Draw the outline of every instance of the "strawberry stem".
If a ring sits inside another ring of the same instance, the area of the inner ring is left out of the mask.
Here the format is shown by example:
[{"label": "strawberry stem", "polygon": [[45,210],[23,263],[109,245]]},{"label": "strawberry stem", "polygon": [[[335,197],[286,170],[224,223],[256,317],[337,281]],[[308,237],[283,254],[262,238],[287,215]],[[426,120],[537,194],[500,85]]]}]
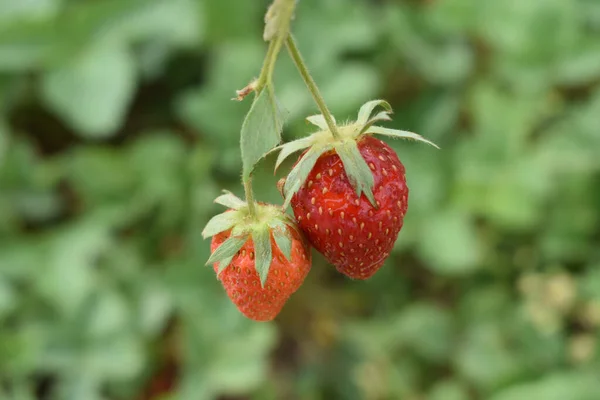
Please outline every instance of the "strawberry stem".
[{"label": "strawberry stem", "polygon": [[290,32],[286,40],[286,45],[289,53],[292,59],[304,81],[323,116],[332,135],[336,139],[341,139],[332,116],[319,90],[306,65],[291,33]]},{"label": "strawberry stem", "polygon": [[244,188],[246,201],[248,206],[250,216],[254,219],[256,218],[256,209],[254,201],[254,195],[252,185],[252,179],[253,178],[249,177],[247,179],[243,180],[243,184]]}]

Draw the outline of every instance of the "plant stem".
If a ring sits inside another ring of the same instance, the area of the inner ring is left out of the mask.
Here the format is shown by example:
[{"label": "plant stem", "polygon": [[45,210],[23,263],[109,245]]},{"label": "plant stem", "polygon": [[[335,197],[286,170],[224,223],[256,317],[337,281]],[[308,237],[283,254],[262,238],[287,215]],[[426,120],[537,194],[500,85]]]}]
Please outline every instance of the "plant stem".
[{"label": "plant stem", "polygon": [[279,52],[279,50],[275,51],[277,46],[275,39],[269,43],[268,48],[257,84],[256,89],[258,93],[271,81],[276,59]]},{"label": "plant stem", "polygon": [[249,212],[250,216],[254,219],[256,218],[256,209],[254,201],[254,195],[252,185],[252,179],[253,178],[249,177],[247,179],[243,180],[243,184],[245,192],[245,196],[247,204],[248,204]]},{"label": "plant stem", "polygon": [[286,45],[289,53],[292,59],[304,81],[323,116],[333,137],[336,139],[341,139],[332,116],[319,90],[306,65],[291,33],[290,33],[286,40]]}]

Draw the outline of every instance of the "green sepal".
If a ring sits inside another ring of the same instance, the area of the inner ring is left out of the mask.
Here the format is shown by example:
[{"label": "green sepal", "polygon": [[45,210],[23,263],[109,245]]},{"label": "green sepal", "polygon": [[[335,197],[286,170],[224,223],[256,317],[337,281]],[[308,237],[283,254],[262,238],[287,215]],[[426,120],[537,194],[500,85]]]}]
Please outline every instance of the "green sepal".
[{"label": "green sepal", "polygon": [[218,265],[217,276],[218,278],[222,272],[229,266],[235,255],[233,256],[227,257],[220,261]]},{"label": "green sepal", "polygon": [[228,191],[224,190],[222,195],[218,196],[214,201],[216,203],[235,210],[238,210],[247,206],[247,203],[236,196],[232,193]]},{"label": "green sepal", "polygon": [[291,261],[292,245],[292,238],[290,234],[288,225],[284,222],[279,220],[275,220],[269,225],[272,229],[273,236],[277,246],[287,260]]},{"label": "green sepal", "polygon": [[240,211],[229,211],[224,213],[219,214],[210,219],[202,232],[202,235],[205,239],[232,228],[240,219]]},{"label": "green sepal", "polygon": [[391,113],[388,111],[383,111],[381,112],[380,112],[370,119],[362,127],[359,132],[357,136],[359,136],[364,133],[375,123],[381,121],[391,121],[392,119],[389,114]]},{"label": "green sepal", "polygon": [[283,209],[285,210],[289,204],[293,195],[301,188],[320,156],[325,152],[331,149],[331,146],[328,145],[324,146],[313,146],[307,151],[289,173],[284,186],[285,201],[284,202]]},{"label": "green sepal", "polygon": [[252,239],[254,244],[255,260],[255,267],[260,279],[262,288],[265,285],[272,261],[272,253],[270,235],[270,229],[267,225],[255,228],[252,232]]},{"label": "green sepal", "polygon": [[[326,120],[322,114],[316,114],[318,115],[313,115],[306,118],[307,121],[323,130],[328,130],[329,128],[327,124]],[[335,117],[331,116],[334,123],[336,123]]]},{"label": "green sepal", "polygon": [[241,150],[243,169],[243,177],[247,179],[249,177],[255,166],[262,158],[280,142],[281,138],[281,134],[285,120],[285,114],[283,110],[279,105],[275,97],[271,86],[267,85],[255,98],[249,111],[244,120],[241,131]]},{"label": "green sepal", "polygon": [[301,138],[285,144],[276,148],[278,150],[280,150],[275,166],[275,172],[283,162],[292,154],[296,152],[304,149],[310,146],[314,143],[314,139],[311,135],[307,137]]},{"label": "green sepal", "polygon": [[438,149],[440,148],[434,143],[422,137],[422,136],[412,132],[398,130],[392,129],[376,126],[371,126],[366,133],[370,133],[383,135],[396,138],[410,139],[420,141],[428,144]]},{"label": "green sepal", "polygon": [[248,239],[248,234],[241,236],[231,236],[220,245],[211,255],[205,265],[215,264],[214,263],[225,260],[230,257],[234,257],[245,243]]},{"label": "green sepal", "polygon": [[369,121],[374,109],[379,106],[383,107],[388,113],[392,112],[392,107],[388,102],[384,100],[379,99],[377,100],[373,100],[363,104],[359,110],[358,117],[356,123],[362,126],[366,125]]},{"label": "green sepal", "polygon": [[335,150],[342,161],[346,174],[358,197],[360,197],[363,192],[374,207],[377,207],[372,190],[374,186],[374,181],[373,174],[360,152],[357,145],[356,141],[352,140],[347,140],[336,145]]}]

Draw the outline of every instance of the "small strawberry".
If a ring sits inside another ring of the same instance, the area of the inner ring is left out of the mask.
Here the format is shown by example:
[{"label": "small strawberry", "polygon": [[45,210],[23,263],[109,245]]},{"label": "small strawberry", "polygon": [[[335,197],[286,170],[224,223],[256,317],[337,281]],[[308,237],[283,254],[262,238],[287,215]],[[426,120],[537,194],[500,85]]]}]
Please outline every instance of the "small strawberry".
[{"label": "small strawberry", "polygon": [[[370,136],[376,134],[419,140],[437,147],[431,142],[414,133],[373,126],[376,121],[390,120],[391,107],[386,101],[376,100],[367,103],[360,109],[357,121],[337,127],[338,137],[332,136],[322,115],[309,117],[308,121],[322,129],[308,137],[280,146],[281,151],[277,161],[276,167],[293,152],[308,148],[299,159],[288,176],[282,189],[286,199],[285,206],[290,203],[299,225],[313,246],[342,273],[354,279],[366,279],[372,276],[383,264],[391,251],[403,224],[408,204],[408,190],[405,177],[405,169],[394,151],[386,143]],[[382,106],[387,110],[370,117],[376,106]]]},{"label": "small strawberry", "polygon": [[203,232],[204,237],[212,236],[211,249],[212,254],[207,263],[212,264],[230,299],[245,316],[256,321],[269,321],[275,318],[291,295],[301,286],[311,267],[310,249],[292,219],[275,206],[255,203],[256,217],[252,217],[245,202],[230,193],[226,193],[214,201],[231,208],[226,212],[213,217]]}]

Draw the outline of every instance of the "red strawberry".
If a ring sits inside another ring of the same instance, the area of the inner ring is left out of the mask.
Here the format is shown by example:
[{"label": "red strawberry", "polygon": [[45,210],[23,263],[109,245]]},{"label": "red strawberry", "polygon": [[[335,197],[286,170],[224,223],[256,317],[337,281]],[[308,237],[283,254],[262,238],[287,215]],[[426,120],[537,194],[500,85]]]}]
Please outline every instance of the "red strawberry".
[{"label": "red strawberry", "polygon": [[212,218],[207,225],[203,232],[204,237],[213,236],[211,244],[211,256],[206,264],[212,264],[229,297],[242,313],[249,318],[258,321],[269,321],[275,318],[289,297],[301,286],[311,267],[310,250],[293,220],[278,207],[264,204],[254,204],[255,211],[251,212],[247,204],[229,192],[214,200],[218,203],[232,208],[227,211]]},{"label": "red strawberry", "polygon": [[[225,290],[232,301],[245,316],[256,321],[270,321],[276,317],[290,296],[301,286],[311,267],[311,261],[310,252],[297,231],[292,230],[292,250],[291,261],[287,259],[277,247],[274,239],[271,234],[271,245],[274,250],[269,274],[264,287],[261,286],[260,278],[255,268],[255,254],[252,239],[248,239],[239,252],[233,258],[229,266],[219,274],[218,278],[224,286]],[[215,251],[230,235],[230,231],[213,236],[211,247],[211,251]],[[214,271],[218,271],[218,263],[214,263]]]},{"label": "red strawberry", "polygon": [[372,137],[363,136],[358,143],[359,151],[373,172],[375,183],[372,191],[379,208],[374,208],[365,196],[358,197],[345,172],[340,158],[333,150],[321,155],[308,177],[307,182],[292,198],[291,205],[300,227],[304,231],[312,245],[332,264],[341,272],[354,279],[366,279],[372,276],[382,265],[389,254],[403,224],[403,219],[407,210],[408,190],[405,179],[405,169],[395,153],[386,143]]},{"label": "red strawberry", "polygon": [[[389,120],[390,106],[386,101],[376,100],[365,104],[359,112],[358,121],[342,126],[336,127],[337,135],[333,136],[322,116],[313,116],[308,120],[323,129],[310,136],[281,146],[281,152],[277,162],[277,166],[288,156],[295,151],[309,147],[299,159],[286,179],[283,189],[286,199],[286,205],[290,201],[299,225],[313,246],[341,272],[354,279],[366,279],[372,276],[383,264],[390,253],[401,229],[408,205],[408,190],[405,177],[405,169],[394,151],[384,142],[374,138],[370,134],[381,134],[389,136],[415,139],[435,145],[414,133],[373,126],[376,121]],[[387,110],[370,118],[373,109],[380,105]]]}]

